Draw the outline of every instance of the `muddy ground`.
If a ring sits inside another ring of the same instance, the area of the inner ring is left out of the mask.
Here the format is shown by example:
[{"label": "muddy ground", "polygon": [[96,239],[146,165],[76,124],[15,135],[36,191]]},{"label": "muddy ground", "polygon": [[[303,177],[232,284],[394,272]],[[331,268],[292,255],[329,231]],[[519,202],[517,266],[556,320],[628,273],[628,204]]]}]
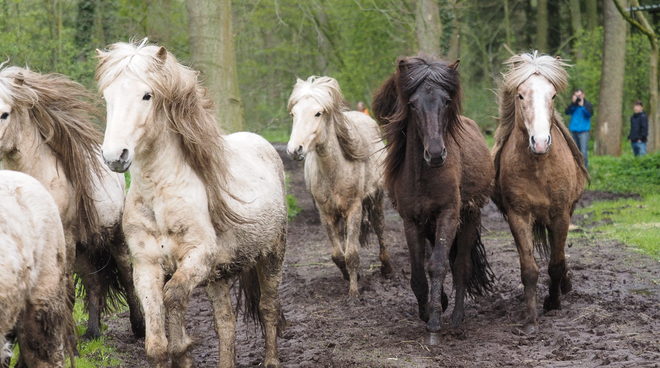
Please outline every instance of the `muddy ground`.
[{"label": "muddy ground", "polygon": [[[377,246],[361,250],[360,299],[356,306],[347,304],[348,284],[330,259],[330,246],[303,180],[302,164],[283,157],[293,194],[302,210],[289,227],[288,245],[280,297],[290,326],[279,341],[279,355],[284,367],[575,367],[660,367],[660,263],[634,251],[615,241],[596,239],[586,235],[579,228],[571,233],[567,254],[574,290],[563,298],[563,309],[545,314],[540,309],[547,292],[547,268],[542,266],[539,287],[540,334],[530,337],[517,333],[524,306],[517,253],[507,226],[492,203],[483,212],[484,240],[490,263],[497,278],[492,295],[466,302],[465,336],[441,332],[437,346],[428,345],[423,323],[418,319],[416,300],[409,286],[410,269],[401,220],[388,203],[386,236],[395,271],[390,280],[380,276]],[[203,289],[196,289],[187,312],[187,330],[198,342],[192,353],[198,367],[217,367],[218,355],[211,308]],[[146,367],[144,340],[135,340],[129,332],[127,312],[106,319],[108,343],[118,349],[125,367]],[[264,341],[255,323],[244,324],[242,320],[237,325],[237,362],[240,367],[260,366],[263,358]],[[586,192],[580,206],[586,206],[596,200],[616,198],[612,193]],[[450,300],[450,307],[443,316],[444,327],[454,305]]]}]

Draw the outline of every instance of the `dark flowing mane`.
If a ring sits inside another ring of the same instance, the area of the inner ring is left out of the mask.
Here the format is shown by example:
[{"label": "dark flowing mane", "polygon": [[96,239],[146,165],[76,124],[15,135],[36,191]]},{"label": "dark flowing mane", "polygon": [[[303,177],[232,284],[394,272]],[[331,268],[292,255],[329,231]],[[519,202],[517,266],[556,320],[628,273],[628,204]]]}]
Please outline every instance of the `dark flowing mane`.
[{"label": "dark flowing mane", "polygon": [[376,119],[383,128],[384,138],[387,142],[387,154],[385,160],[385,180],[386,186],[390,187],[397,176],[400,168],[405,159],[406,145],[406,131],[411,117],[409,107],[409,100],[412,94],[424,83],[445,89],[452,101],[446,110],[447,128],[448,135],[455,136],[461,131],[462,91],[460,85],[460,76],[456,67],[445,61],[424,55],[400,58],[397,63],[397,70],[378,90],[375,94],[372,106]]},{"label": "dark flowing mane", "polygon": [[90,240],[94,237],[100,235],[99,220],[93,195],[95,187],[92,179],[94,174],[101,179],[104,172],[98,156],[101,143],[103,138],[102,134],[92,122],[91,118],[100,116],[97,108],[91,103],[93,96],[81,85],[64,76],[56,74],[41,74],[15,66],[0,70],[0,94],[16,108],[27,112],[30,122],[17,122],[23,124],[34,124],[43,140],[52,150],[67,179],[73,187],[77,212],[74,225],[80,239]]},{"label": "dark flowing mane", "polygon": [[334,126],[336,135],[343,155],[348,161],[366,161],[370,155],[370,143],[367,137],[361,134],[359,129],[353,126],[355,123],[350,120],[344,113],[349,111],[349,105],[342,93],[336,79],[325,76],[321,77],[311,76],[306,80],[298,80],[290,97],[288,103],[288,109],[289,111],[303,98],[308,96],[314,98],[323,108],[328,115],[329,122]]},{"label": "dark flowing mane", "polygon": [[99,53],[99,63],[96,70],[96,78],[101,92],[122,72],[132,73],[154,89],[154,111],[166,121],[166,128],[180,137],[181,148],[187,162],[203,182],[207,192],[209,213],[216,233],[226,231],[227,226],[245,222],[226,202],[223,194],[233,195],[226,190],[230,176],[227,162],[228,158],[223,133],[215,117],[215,106],[208,91],[198,79],[198,72],[178,63],[174,55],[157,46],[147,45],[145,39],[138,45],[134,43],[117,43],[110,46],[108,51]]},{"label": "dark flowing mane", "polygon": [[[529,53],[514,55],[505,62],[509,69],[504,75],[499,87],[499,125],[495,133],[495,140],[492,153],[494,161],[496,177],[500,174],[500,158],[501,150],[514,129],[516,116],[515,101],[517,94],[518,87],[533,75],[539,75],[544,77],[554,86],[558,93],[563,92],[567,87],[568,72],[563,68],[570,65],[560,59],[545,55],[539,55],[537,50],[533,54]],[[584,164],[584,160],[569,131],[564,124],[560,114],[554,109],[552,125],[558,128],[567,143],[576,163],[590,182],[590,176]]]}]

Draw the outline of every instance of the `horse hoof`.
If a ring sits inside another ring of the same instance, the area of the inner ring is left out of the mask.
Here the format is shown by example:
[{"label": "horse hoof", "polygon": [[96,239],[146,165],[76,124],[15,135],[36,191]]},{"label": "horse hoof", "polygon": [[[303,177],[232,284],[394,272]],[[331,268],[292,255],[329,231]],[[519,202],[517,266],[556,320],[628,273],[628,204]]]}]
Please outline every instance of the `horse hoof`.
[{"label": "horse hoof", "polygon": [[135,338],[144,338],[146,333],[146,328],[144,320],[139,321],[134,323],[131,323],[131,329],[133,334]]},{"label": "horse hoof", "polygon": [[561,302],[559,297],[555,300],[551,300],[550,296],[547,296],[544,301],[543,307],[544,311],[559,310],[561,310]]},{"label": "horse hoof", "polygon": [[348,296],[348,300],[352,302],[356,302],[358,301],[359,293],[357,290],[349,290]]},{"label": "horse hoof", "polygon": [[447,310],[449,301],[448,298],[447,294],[443,291],[442,290],[441,297],[441,301],[442,311],[444,312]]},{"label": "horse hoof", "polygon": [[381,274],[384,276],[388,276],[392,274],[393,270],[390,264],[389,263],[385,263],[381,265]]},{"label": "horse hoof", "polygon": [[441,334],[433,332],[426,332],[424,335],[424,340],[426,344],[427,345],[432,346],[439,345],[441,337]]},{"label": "horse hoof", "polygon": [[567,274],[562,278],[560,286],[562,294],[566,294],[572,291],[572,284],[570,276]]},{"label": "horse hoof", "polygon": [[436,315],[431,315],[426,325],[426,331],[434,333],[440,331],[441,327],[440,319],[439,315],[435,314]]},{"label": "horse hoof", "polygon": [[453,329],[462,330],[463,328],[464,315],[462,313],[458,313],[454,312],[451,317],[450,320],[450,327]]},{"label": "horse hoof", "polygon": [[522,333],[526,335],[535,335],[538,331],[538,325],[534,323],[528,323],[524,325],[522,329]]}]

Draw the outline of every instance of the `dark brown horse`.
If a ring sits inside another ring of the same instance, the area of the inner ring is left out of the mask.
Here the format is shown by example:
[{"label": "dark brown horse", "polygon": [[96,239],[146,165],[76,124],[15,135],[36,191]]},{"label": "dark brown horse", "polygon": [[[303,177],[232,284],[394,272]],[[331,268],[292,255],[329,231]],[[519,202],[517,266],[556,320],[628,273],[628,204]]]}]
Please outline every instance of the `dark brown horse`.
[{"label": "dark brown horse", "polygon": [[[396,72],[380,87],[374,98],[373,107],[378,120],[384,127],[384,137],[387,141],[387,156],[385,160],[385,184],[395,207],[403,219],[411,264],[411,286],[418,301],[420,319],[427,322],[426,329],[432,333],[440,330],[440,314],[447,308],[448,301],[443,289],[444,278],[451,267],[456,294],[455,306],[451,318],[451,327],[461,328],[464,316],[464,299],[466,294],[480,295],[489,290],[493,278],[480,237],[480,218],[481,210],[492,190],[494,171],[487,144],[475,122],[460,115],[462,95],[457,61],[453,64],[426,56],[400,58]],[[425,273],[425,263],[431,281],[430,296],[428,282]]]},{"label": "dark brown horse", "polygon": [[507,219],[520,257],[521,273],[527,308],[523,331],[528,334],[537,332],[538,327],[536,302],[539,271],[534,255],[534,245],[544,255],[550,254],[548,269],[550,280],[549,294],[544,303],[544,310],[561,309],[561,294],[569,292],[572,288],[564,253],[570,218],[574,208],[582,193],[589,175],[584,165],[584,159],[554,106],[554,99],[557,93],[566,88],[568,75],[561,60],[545,55],[540,57],[536,53],[512,56],[507,62],[509,69],[500,88],[500,120],[492,153],[496,172],[496,179],[493,200]]}]

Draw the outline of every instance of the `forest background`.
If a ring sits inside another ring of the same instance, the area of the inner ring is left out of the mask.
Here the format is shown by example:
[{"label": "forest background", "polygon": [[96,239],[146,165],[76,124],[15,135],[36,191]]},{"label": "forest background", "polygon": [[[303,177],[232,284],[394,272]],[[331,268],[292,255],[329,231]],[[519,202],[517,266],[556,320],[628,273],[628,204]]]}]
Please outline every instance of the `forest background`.
[{"label": "forest background", "polygon": [[[393,71],[397,57],[417,54],[420,49],[452,60],[459,57],[465,99],[464,114],[478,122],[485,134],[492,134],[497,124],[497,83],[501,80],[502,64],[510,55],[505,45],[516,52],[540,51],[559,56],[573,64],[569,89],[558,99],[557,108],[563,110],[575,88],[582,88],[595,107],[594,126],[598,126],[600,106],[616,105],[606,120],[614,122],[617,141],[625,141],[634,100],[641,99],[648,108],[650,100],[649,63],[651,44],[647,35],[630,26],[617,11],[612,0],[245,0],[0,0],[0,51],[13,65],[26,66],[38,71],[63,73],[94,91],[95,50],[115,42],[146,37],[173,52],[182,63],[200,68],[208,82],[214,78],[203,73],[210,69],[235,69],[238,83],[230,99],[237,107],[238,121],[223,123],[229,131],[244,129],[260,133],[273,140],[286,141],[291,121],[286,110],[286,102],[297,77],[306,78],[311,75],[330,75],[338,80],[345,96],[354,108],[358,100],[370,106],[373,92]],[[600,96],[604,36],[612,26],[607,17],[617,16],[618,26],[626,27],[624,41],[615,44],[625,65],[623,85],[614,87],[622,97],[611,98]],[[201,15],[211,16],[210,28],[235,50],[235,62],[209,54],[194,58],[196,41],[205,35],[198,29],[210,26],[195,19]],[[653,29],[660,23],[660,13],[643,13]],[[598,153],[618,155],[622,149],[608,151],[603,143]],[[230,111],[220,102],[219,120],[223,122],[223,111]],[[617,0],[625,6],[628,0]],[[641,1],[642,6],[654,1]]]}]

